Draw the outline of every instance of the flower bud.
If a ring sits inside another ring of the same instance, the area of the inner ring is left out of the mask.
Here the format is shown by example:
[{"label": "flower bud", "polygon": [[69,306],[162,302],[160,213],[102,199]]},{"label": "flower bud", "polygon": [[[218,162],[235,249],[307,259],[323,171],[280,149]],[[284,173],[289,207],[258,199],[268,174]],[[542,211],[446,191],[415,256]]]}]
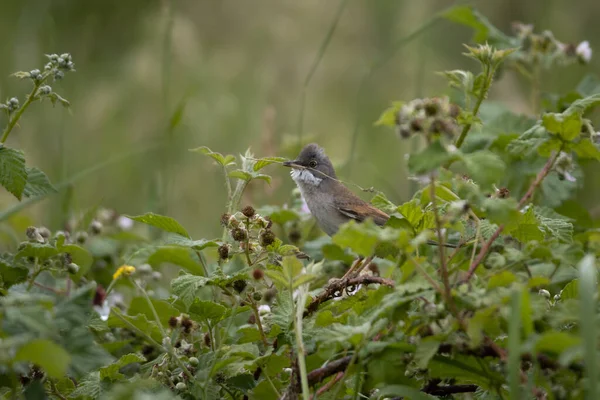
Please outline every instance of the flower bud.
[{"label": "flower bud", "polygon": [[102,223],[96,220],[95,220],[93,221],[92,221],[89,228],[91,233],[95,235],[101,234],[103,227]]},{"label": "flower bud", "polygon": [[75,234],[75,238],[76,242],[80,244],[84,244],[87,240],[88,239],[88,235],[87,232],[81,231],[80,231]]},{"label": "flower bud", "polygon": [[44,85],[39,88],[39,93],[42,95],[47,95],[51,93],[52,92],[52,88],[48,85]]},{"label": "flower bud", "polygon": [[77,274],[79,270],[79,266],[77,264],[73,263],[69,263],[67,266],[67,269],[69,273],[73,275]]},{"label": "flower bud", "polygon": [[196,357],[190,357],[189,359],[189,363],[193,366],[195,367],[199,365],[199,359]]},{"label": "flower bud", "polygon": [[184,382],[180,382],[176,384],[175,389],[179,391],[183,391],[187,389],[187,385]]},{"label": "flower bud", "polygon": [[162,275],[161,272],[157,271],[153,271],[151,276],[154,281],[158,281],[162,279]]}]

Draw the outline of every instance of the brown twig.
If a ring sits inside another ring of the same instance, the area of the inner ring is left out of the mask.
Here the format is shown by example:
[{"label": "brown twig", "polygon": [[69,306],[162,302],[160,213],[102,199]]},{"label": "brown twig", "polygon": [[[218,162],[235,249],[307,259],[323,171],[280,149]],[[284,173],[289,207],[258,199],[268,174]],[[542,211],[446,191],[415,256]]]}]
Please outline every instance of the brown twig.
[{"label": "brown twig", "polygon": [[332,375],[340,372],[344,372],[346,368],[349,364],[352,359],[352,356],[346,356],[328,363],[324,366],[316,369],[308,373],[308,377],[309,385],[312,386],[321,382],[328,377]]},{"label": "brown twig", "polygon": [[307,308],[304,314],[305,317],[316,311],[319,305],[337,296],[336,294],[350,286],[355,286],[365,284],[365,285],[372,284],[379,284],[388,286],[393,288],[396,284],[392,280],[380,277],[367,275],[361,275],[363,276],[352,277],[336,280],[327,285],[323,292],[314,298]]},{"label": "brown twig", "polygon": [[311,396],[311,400],[315,399],[316,398],[329,390],[338,382],[344,377],[345,373],[343,372],[338,372],[333,379],[332,379],[320,388],[317,390],[316,395]]},{"label": "brown twig", "polygon": [[[530,186],[525,194],[518,203],[518,209],[521,209],[530,199],[543,180],[550,172],[561,151],[558,151],[549,159]],[[505,224],[501,224],[486,243],[484,244],[476,258],[470,266],[464,281],[467,282],[474,274],[477,268],[489,251],[493,243],[499,236],[505,228]]]}]

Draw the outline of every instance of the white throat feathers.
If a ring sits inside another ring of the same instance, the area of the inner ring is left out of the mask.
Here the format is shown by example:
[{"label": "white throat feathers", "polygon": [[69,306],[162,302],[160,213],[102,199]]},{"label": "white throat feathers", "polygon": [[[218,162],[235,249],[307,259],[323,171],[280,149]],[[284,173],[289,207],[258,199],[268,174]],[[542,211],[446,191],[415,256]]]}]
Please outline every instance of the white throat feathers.
[{"label": "white throat feathers", "polygon": [[293,169],[290,173],[292,178],[296,183],[303,184],[308,184],[314,186],[318,186],[323,180],[322,178],[318,178],[314,176],[311,172],[306,169]]}]

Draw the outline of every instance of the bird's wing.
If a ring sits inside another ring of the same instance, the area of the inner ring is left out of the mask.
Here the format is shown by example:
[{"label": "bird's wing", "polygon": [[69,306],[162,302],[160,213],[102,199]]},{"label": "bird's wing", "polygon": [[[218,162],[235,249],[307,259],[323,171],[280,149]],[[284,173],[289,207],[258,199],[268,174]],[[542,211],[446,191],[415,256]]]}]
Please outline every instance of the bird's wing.
[{"label": "bird's wing", "polygon": [[385,224],[389,218],[387,214],[367,203],[355,195],[346,188],[342,188],[346,192],[346,196],[338,196],[335,201],[336,209],[343,215],[356,221],[361,222],[369,218],[373,219],[376,224],[381,226]]}]

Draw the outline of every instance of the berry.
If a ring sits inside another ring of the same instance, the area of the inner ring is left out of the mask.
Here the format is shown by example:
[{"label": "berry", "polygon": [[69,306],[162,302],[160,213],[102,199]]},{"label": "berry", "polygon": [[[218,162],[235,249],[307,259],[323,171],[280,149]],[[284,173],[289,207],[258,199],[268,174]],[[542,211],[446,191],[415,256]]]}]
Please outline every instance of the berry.
[{"label": "berry", "polygon": [[183,391],[187,389],[187,385],[184,382],[180,382],[176,384],[175,389],[179,391]]},{"label": "berry", "polygon": [[181,323],[185,333],[190,333],[190,332],[193,327],[193,321],[187,318],[184,318]]},{"label": "berry", "polygon": [[253,295],[253,299],[256,301],[260,301],[262,298],[262,294],[259,292],[254,292]]},{"label": "berry", "polygon": [[204,344],[208,347],[210,347],[211,343],[210,335],[207,333],[205,333],[204,336]]},{"label": "berry", "polygon": [[189,359],[189,363],[193,366],[195,367],[199,365],[199,359],[195,357],[190,357]]},{"label": "berry", "polygon": [[244,229],[240,228],[236,228],[231,231],[232,238],[236,241],[240,241],[239,242],[243,241],[247,239],[247,231]]},{"label": "berry", "polygon": [[219,257],[221,260],[225,260],[228,259],[229,255],[229,246],[228,244],[224,244],[220,246],[219,245],[218,251]]},{"label": "berry", "polygon": [[259,243],[264,247],[268,246],[274,243],[276,238],[275,234],[270,230],[266,230],[262,231],[259,237]]},{"label": "berry", "polygon": [[239,293],[240,293],[244,290],[247,285],[247,282],[244,280],[237,280],[233,282],[233,288]]},{"label": "berry", "polygon": [[173,328],[177,327],[178,323],[178,321],[176,317],[175,316],[171,316],[168,321],[169,326]]},{"label": "berry", "polygon": [[252,275],[255,280],[259,280],[263,278],[264,277],[264,273],[262,269],[256,268],[258,269],[254,269]]},{"label": "berry", "polygon": [[242,209],[242,214],[248,218],[251,218],[255,215],[255,211],[253,207],[251,206],[247,206]]},{"label": "berry", "polygon": [[78,265],[74,263],[71,263],[67,265],[67,269],[69,273],[73,275],[78,273],[77,272],[79,271],[79,267]]},{"label": "berry", "polygon": [[222,225],[226,227],[229,226],[229,221],[231,217],[231,215],[227,213],[225,213],[223,214],[222,215],[220,220],[221,224]]}]

